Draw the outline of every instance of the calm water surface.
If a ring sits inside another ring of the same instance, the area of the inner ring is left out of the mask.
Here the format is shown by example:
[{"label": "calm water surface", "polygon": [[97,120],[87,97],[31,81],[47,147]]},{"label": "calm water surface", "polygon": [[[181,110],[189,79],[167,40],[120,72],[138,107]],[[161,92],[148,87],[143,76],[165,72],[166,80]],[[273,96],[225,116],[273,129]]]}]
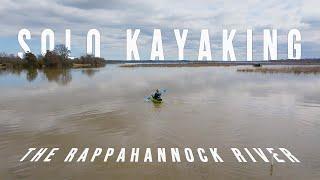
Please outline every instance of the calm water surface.
[{"label": "calm water surface", "polygon": [[[320,179],[320,75],[268,74],[253,73],[249,74],[237,72],[234,67],[182,68],[122,68],[112,65],[101,69],[47,70],[43,71],[1,72],[0,77],[0,179],[155,179],[316,179]],[[95,161],[94,163],[63,163],[63,158],[58,156],[51,163],[42,163],[18,162],[29,147],[59,147],[66,151],[73,147],[116,147],[139,148],[176,147],[217,147],[226,162],[221,164],[212,162],[204,163],[197,161],[193,163],[119,163]],[[262,162],[238,164],[230,152],[230,147],[275,147],[285,147],[294,153],[302,162],[298,164],[287,163],[281,164],[276,163],[271,172],[270,164]],[[160,107],[144,101],[144,97],[161,86],[168,90],[164,97],[165,102]]]}]

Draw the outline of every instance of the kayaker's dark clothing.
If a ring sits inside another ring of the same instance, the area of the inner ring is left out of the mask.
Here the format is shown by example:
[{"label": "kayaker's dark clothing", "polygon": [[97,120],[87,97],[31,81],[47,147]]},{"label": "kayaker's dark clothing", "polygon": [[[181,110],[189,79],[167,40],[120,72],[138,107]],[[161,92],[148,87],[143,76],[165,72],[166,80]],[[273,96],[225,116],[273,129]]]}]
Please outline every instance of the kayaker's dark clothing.
[{"label": "kayaker's dark clothing", "polygon": [[154,100],[155,99],[161,100],[161,93],[158,91],[157,90],[153,96]]}]

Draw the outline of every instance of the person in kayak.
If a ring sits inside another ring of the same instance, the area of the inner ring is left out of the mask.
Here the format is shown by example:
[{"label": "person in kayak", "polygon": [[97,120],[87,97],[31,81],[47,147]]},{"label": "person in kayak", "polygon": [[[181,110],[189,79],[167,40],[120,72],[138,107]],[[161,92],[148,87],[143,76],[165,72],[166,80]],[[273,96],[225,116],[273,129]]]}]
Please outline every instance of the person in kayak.
[{"label": "person in kayak", "polygon": [[154,99],[158,100],[162,100],[160,91],[158,90],[160,89],[157,89],[153,96]]}]

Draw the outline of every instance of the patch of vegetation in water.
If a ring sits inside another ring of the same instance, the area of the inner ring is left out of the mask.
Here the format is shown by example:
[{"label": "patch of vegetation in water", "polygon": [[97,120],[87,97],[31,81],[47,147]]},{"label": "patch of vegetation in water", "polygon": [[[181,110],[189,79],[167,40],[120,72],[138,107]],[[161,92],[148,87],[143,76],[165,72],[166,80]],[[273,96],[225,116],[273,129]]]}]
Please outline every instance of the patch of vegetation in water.
[{"label": "patch of vegetation in water", "polygon": [[288,67],[267,67],[249,68],[245,68],[237,69],[237,72],[246,72],[251,73],[249,72],[267,73],[285,73],[304,74],[319,74],[320,72],[320,66],[290,66]]}]

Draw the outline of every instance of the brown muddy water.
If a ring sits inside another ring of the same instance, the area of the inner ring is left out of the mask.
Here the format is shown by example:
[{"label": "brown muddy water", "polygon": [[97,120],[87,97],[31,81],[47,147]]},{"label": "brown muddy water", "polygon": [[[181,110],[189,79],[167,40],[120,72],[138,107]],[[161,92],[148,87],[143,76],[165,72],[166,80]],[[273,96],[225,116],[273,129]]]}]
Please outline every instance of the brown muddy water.
[{"label": "brown muddy water", "polygon": [[[113,65],[101,69],[89,70],[78,69],[70,70],[54,70],[19,72],[1,72],[0,77],[0,179],[309,179],[320,179],[320,75],[313,75],[241,73],[233,67],[132,68],[123,68]],[[86,148],[106,147],[122,148],[155,148],[160,147],[201,148],[217,147],[225,163],[216,163],[211,160],[205,163],[196,159],[194,163],[183,161],[179,163],[143,163],[143,159],[139,163],[109,161],[105,163],[101,158],[92,163],[88,160],[82,163],[63,163],[63,157],[71,147]],[[263,161],[242,163],[238,163],[230,151],[230,147],[247,148],[259,147],[264,148],[271,147],[276,148],[285,147],[298,157],[301,163],[275,163],[273,167]],[[50,163],[39,162],[19,161],[29,147],[58,147],[62,149]],[[163,104],[157,105],[144,101],[144,97],[159,87],[167,89]]]}]

